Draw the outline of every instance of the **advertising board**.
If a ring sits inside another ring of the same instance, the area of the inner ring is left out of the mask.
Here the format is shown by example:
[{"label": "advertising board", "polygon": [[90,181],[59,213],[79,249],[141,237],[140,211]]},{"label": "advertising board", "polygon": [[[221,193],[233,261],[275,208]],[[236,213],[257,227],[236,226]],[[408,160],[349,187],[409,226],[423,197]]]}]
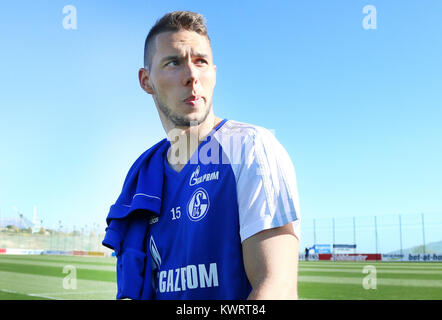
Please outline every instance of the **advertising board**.
[{"label": "advertising board", "polygon": [[381,258],[381,254],[366,254],[360,253],[362,254],[319,254],[319,260],[334,261],[380,261],[382,257]]}]

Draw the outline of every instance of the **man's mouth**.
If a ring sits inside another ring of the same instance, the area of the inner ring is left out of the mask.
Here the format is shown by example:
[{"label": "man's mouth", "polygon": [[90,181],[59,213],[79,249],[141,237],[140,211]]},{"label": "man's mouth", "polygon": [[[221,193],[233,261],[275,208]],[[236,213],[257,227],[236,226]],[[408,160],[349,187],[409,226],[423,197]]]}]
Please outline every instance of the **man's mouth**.
[{"label": "man's mouth", "polygon": [[193,95],[183,100],[184,102],[188,104],[195,105],[200,102],[201,102],[203,98],[201,96],[197,96]]}]

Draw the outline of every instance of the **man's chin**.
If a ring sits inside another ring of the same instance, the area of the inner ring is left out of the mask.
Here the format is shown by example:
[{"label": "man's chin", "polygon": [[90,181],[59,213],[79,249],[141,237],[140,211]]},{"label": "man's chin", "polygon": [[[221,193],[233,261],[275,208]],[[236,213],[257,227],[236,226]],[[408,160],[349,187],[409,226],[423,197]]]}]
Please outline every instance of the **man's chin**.
[{"label": "man's chin", "polygon": [[176,125],[174,126],[184,127],[188,127],[200,125],[202,123],[206,120],[209,114],[209,112],[204,113],[206,114],[200,115],[194,115],[196,114],[190,115],[178,116],[172,117],[171,121]]}]

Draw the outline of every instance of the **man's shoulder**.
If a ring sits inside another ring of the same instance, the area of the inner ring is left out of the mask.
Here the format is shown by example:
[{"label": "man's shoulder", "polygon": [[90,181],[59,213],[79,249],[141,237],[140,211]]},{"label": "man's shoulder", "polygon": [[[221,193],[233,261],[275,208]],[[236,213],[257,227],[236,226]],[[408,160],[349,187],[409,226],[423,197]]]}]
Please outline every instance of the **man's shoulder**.
[{"label": "man's shoulder", "polygon": [[274,130],[268,129],[262,126],[249,123],[232,120],[228,120],[220,129],[218,135],[223,137],[243,138],[243,143],[250,143],[254,144],[257,141],[266,141],[276,139],[274,135]]},{"label": "man's shoulder", "polygon": [[150,147],[139,156],[135,162],[136,163],[140,161],[141,161],[147,157],[148,157],[155,151],[160,148],[163,144],[167,142],[167,138],[165,138],[160,141],[156,143],[152,146]]},{"label": "man's shoulder", "polygon": [[134,162],[129,170],[129,174],[133,171],[138,169],[141,164],[151,157],[154,152],[163,146],[168,142],[167,138],[165,138],[155,144],[142,153]]},{"label": "man's shoulder", "polygon": [[229,120],[218,130],[215,135],[231,165],[235,167],[235,170],[239,170],[243,167],[249,167],[251,163],[266,161],[272,162],[284,157],[284,149],[275,136],[273,131],[261,126],[244,122]]}]

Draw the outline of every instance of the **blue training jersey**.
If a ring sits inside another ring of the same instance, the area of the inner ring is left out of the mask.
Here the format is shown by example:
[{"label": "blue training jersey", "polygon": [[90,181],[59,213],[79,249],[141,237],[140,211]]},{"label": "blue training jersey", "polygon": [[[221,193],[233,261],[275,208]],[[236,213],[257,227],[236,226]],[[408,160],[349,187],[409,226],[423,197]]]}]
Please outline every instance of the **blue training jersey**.
[{"label": "blue training jersey", "polygon": [[244,240],[260,231],[292,223],[294,227],[295,235],[300,239],[300,217],[298,195],[294,168],[289,156],[270,131],[261,127],[225,119],[217,125],[200,145],[181,171],[177,172],[172,169],[164,155],[164,181],[160,215],[150,217],[148,232],[146,239],[147,256],[151,259],[151,270],[146,270],[144,281],[153,285],[154,299],[246,299],[252,289],[244,269],[241,244]]}]

